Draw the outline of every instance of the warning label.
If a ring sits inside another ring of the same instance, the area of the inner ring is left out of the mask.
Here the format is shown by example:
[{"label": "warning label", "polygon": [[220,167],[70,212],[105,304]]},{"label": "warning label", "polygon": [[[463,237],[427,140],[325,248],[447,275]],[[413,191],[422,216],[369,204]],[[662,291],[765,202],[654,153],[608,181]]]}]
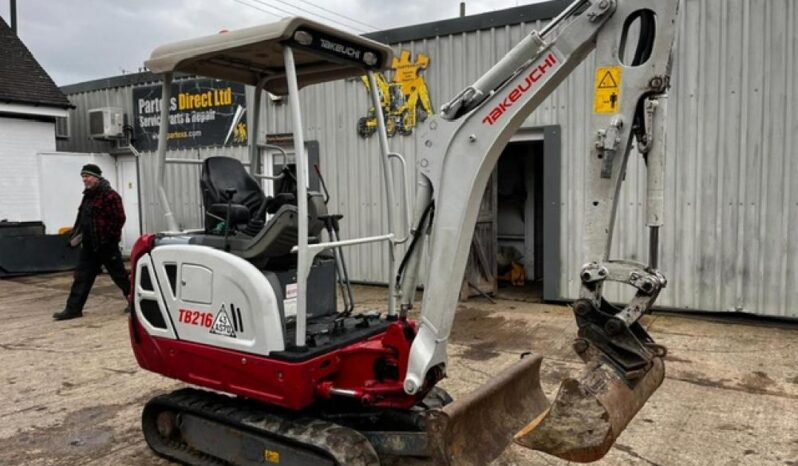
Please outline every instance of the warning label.
[{"label": "warning label", "polygon": [[215,318],[210,330],[212,334],[222,335],[234,338],[236,337],[235,331],[224,305],[222,305]]},{"label": "warning label", "polygon": [[620,103],[621,93],[620,89],[622,76],[622,69],[619,65],[612,67],[599,67],[596,72],[594,106],[594,113],[616,113],[620,111]]}]

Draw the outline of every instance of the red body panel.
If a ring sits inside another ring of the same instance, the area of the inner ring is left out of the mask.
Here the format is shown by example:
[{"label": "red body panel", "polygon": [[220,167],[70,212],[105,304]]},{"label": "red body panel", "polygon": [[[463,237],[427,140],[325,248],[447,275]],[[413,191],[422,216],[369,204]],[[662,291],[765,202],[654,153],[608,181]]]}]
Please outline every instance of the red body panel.
[{"label": "red body panel", "polygon": [[360,342],[305,361],[290,362],[184,341],[150,336],[136,319],[130,318],[130,328],[134,353],[140,366],[148,370],[193,384],[262,401],[272,405],[294,410],[305,408],[321,398],[331,397],[330,388],[354,391],[363,403],[376,407],[410,408],[424,396],[405,395],[400,379],[377,381],[374,370],[377,359],[384,359],[391,350],[384,347],[382,342],[397,331],[402,332],[400,323],[391,324],[387,331]]},{"label": "red body panel", "polygon": [[[406,372],[411,343],[416,331],[416,322],[401,320],[391,323],[384,332],[316,357],[302,361],[286,361],[185,341],[153,336],[147,333],[133,311],[130,318],[131,344],[138,363],[142,368],[193,384],[228,393],[235,394],[292,410],[300,410],[323,398],[329,398],[345,393],[368,406],[386,408],[410,408],[426,396],[425,390],[413,396],[405,394],[402,384]],[[135,282],[135,261],[153,248],[153,236],[141,237],[134,247],[131,257],[131,280]]]}]

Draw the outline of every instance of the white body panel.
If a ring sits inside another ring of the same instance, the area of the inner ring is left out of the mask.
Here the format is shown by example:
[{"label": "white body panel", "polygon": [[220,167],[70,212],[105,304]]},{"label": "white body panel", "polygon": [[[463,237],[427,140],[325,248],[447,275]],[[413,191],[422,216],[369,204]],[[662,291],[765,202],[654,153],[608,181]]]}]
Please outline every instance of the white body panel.
[{"label": "white body panel", "polygon": [[[175,326],[175,335],[177,339],[266,356],[271,352],[284,350],[283,325],[277,299],[270,283],[258,269],[244,259],[223,251],[200,245],[165,245],[156,247],[150,255],[157,282],[153,282],[156,287],[160,287],[162,300],[166,307],[171,325]],[[175,290],[171,286],[165,265],[176,265]],[[137,279],[137,293],[141,289]]]}]

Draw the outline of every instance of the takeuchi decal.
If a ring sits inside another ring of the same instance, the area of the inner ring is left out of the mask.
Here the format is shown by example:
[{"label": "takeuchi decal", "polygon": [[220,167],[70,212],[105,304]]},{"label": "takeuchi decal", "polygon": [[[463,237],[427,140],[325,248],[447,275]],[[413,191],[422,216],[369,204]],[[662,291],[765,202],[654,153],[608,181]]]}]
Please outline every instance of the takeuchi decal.
[{"label": "takeuchi decal", "polygon": [[507,93],[502,101],[491,109],[488,115],[483,118],[482,123],[492,125],[500,119],[506,112],[511,107],[520,99],[542,79],[559,64],[557,58],[553,53],[550,53],[541,64],[535,67],[531,68],[531,70],[526,76],[523,82],[515,86]]},{"label": "takeuchi decal", "polygon": [[[415,62],[411,61],[411,52],[403,50],[398,58],[394,57],[392,63],[393,76],[391,82],[381,73],[376,73],[375,78],[388,136],[392,137],[397,133],[404,135],[410,135],[418,122],[423,122],[433,112],[426,82],[420,72],[428,67],[430,57],[421,53],[417,54]],[[359,119],[357,125],[358,134],[363,137],[368,137],[374,134],[377,128],[376,110],[372,106],[366,116]],[[370,86],[367,76],[361,76],[362,81],[370,95]]]}]

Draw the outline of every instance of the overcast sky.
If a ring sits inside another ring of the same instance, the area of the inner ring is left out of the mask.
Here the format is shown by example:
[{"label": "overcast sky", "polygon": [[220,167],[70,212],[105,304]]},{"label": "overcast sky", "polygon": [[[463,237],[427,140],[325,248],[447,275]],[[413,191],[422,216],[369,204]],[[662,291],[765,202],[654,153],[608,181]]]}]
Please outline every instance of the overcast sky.
[{"label": "overcast sky", "polygon": [[[154,47],[166,43],[216,33],[223,29],[231,30],[271,22],[284,16],[302,15],[359,33],[405,26],[455,17],[459,14],[460,0],[155,0],[17,0],[18,34],[40,63],[59,86],[138,71]],[[542,0],[466,0],[466,13],[470,15],[538,2]],[[0,15],[10,24],[9,0],[0,0]]]}]

